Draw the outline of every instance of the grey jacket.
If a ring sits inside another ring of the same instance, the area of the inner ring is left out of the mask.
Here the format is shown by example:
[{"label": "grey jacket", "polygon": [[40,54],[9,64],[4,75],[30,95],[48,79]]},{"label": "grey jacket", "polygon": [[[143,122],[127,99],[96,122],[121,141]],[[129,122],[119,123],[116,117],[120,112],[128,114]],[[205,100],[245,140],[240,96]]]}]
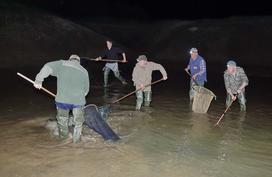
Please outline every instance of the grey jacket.
[{"label": "grey jacket", "polygon": [[89,79],[88,72],[81,66],[79,61],[75,60],[69,61],[71,60],[58,60],[60,61],[55,61],[47,63],[46,63],[37,75],[35,81],[35,83],[39,83],[41,84],[44,80],[45,77],[46,79],[49,75],[57,77],[57,92],[55,100],[57,102],[69,104],[80,105],[85,105],[86,103],[85,96],[88,94],[89,90]]}]

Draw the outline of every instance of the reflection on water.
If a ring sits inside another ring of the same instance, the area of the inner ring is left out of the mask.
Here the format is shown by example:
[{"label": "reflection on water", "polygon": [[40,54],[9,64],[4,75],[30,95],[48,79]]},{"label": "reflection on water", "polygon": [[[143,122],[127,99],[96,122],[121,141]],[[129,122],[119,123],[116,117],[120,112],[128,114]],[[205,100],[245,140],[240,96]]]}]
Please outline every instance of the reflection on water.
[{"label": "reflection on water", "polygon": [[[0,154],[0,176],[20,176],[24,177],[35,176],[64,176],[129,177],[149,176],[164,177],[178,177],[182,176],[189,177],[228,177],[232,176],[243,177],[272,177],[272,141],[271,104],[259,100],[252,95],[248,104],[248,112],[244,114],[239,112],[239,106],[235,105],[225,116],[219,126],[213,126],[224,110],[224,96],[213,102],[207,114],[198,114],[191,112],[188,106],[188,100],[187,91],[179,92],[183,88],[167,87],[162,83],[153,87],[153,98],[152,107],[140,112],[134,112],[135,94],[118,103],[112,105],[112,112],[108,121],[115,131],[121,136],[122,140],[116,143],[104,142],[99,135],[91,136],[83,136],[82,142],[76,145],[68,142],[61,142],[51,137],[44,125],[47,120],[55,117],[54,98],[38,92],[26,84],[18,91],[15,87],[12,94],[2,96],[0,126],[1,130],[0,135],[1,139]],[[106,103],[111,103],[135,89],[131,86],[123,86],[116,82],[109,88],[95,87],[88,98],[88,103],[94,103],[100,106]],[[170,81],[168,85],[172,86]]]}]

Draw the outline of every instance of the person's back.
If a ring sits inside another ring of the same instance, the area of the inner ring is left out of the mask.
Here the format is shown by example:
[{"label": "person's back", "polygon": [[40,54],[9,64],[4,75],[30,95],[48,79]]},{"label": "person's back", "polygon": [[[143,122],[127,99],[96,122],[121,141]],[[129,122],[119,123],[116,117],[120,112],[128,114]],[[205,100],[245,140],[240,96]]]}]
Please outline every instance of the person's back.
[{"label": "person's back", "polygon": [[77,105],[81,105],[86,103],[85,98],[85,96],[88,90],[88,79],[89,81],[88,72],[78,63],[80,62],[71,61],[67,61],[61,60],[62,63],[59,68],[58,72],[56,76],[58,78],[57,83],[57,94],[56,101],[61,102],[73,104]]}]

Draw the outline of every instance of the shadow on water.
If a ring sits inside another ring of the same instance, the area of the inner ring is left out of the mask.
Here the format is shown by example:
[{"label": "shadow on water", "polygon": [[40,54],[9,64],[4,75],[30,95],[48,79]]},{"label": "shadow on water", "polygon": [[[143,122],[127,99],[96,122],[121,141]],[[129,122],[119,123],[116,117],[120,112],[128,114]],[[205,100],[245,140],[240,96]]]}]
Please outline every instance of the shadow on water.
[{"label": "shadow on water", "polygon": [[[207,114],[200,114],[194,113],[189,109],[188,94],[188,81],[186,75],[176,72],[170,72],[168,81],[154,86],[152,107],[144,109],[140,112],[134,111],[135,95],[130,96],[122,101],[111,106],[112,110],[108,122],[117,133],[121,136],[122,140],[116,143],[106,142],[98,135],[92,132],[91,136],[83,136],[82,142],[75,145],[69,142],[62,142],[51,136],[45,125],[47,120],[55,117],[54,99],[47,95],[36,90],[28,83],[17,78],[16,72],[8,71],[9,79],[3,78],[9,87],[1,87],[2,96],[0,126],[1,130],[0,165],[1,176],[50,176],[87,176],[134,177],[139,176],[178,177],[182,176],[191,177],[227,177],[232,176],[243,177],[272,177],[272,147],[271,94],[264,83],[268,81],[264,78],[252,78],[251,83],[255,83],[260,87],[248,89],[248,113],[239,113],[239,105],[235,103],[227,113],[218,127],[213,126],[224,111],[224,87],[219,84],[211,84],[207,85],[217,94],[217,100],[213,101]],[[102,88],[102,78],[97,77],[92,83],[91,92],[87,99],[88,103],[93,103],[99,106],[110,103],[134,90],[133,84],[122,86],[120,82],[111,77],[111,86],[107,88]],[[55,79],[48,80],[45,84],[50,90],[55,91]],[[25,69],[32,79],[38,70],[33,68],[29,70]],[[211,77],[209,81],[218,80],[217,76]],[[177,76],[183,76],[177,83]],[[160,78],[155,73],[154,78]]]}]

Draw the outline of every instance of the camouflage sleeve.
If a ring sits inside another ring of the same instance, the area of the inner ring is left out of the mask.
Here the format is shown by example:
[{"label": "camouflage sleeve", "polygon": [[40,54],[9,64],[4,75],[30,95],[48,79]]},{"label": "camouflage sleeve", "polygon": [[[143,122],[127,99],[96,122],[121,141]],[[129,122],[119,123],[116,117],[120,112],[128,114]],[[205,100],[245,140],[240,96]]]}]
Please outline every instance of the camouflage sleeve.
[{"label": "camouflage sleeve", "polygon": [[229,92],[231,91],[230,86],[229,80],[227,75],[225,72],[224,76],[224,80],[226,91]]},{"label": "camouflage sleeve", "polygon": [[246,85],[248,85],[249,81],[247,75],[245,73],[243,68],[241,68],[240,72],[240,76],[243,84],[244,83]]}]

